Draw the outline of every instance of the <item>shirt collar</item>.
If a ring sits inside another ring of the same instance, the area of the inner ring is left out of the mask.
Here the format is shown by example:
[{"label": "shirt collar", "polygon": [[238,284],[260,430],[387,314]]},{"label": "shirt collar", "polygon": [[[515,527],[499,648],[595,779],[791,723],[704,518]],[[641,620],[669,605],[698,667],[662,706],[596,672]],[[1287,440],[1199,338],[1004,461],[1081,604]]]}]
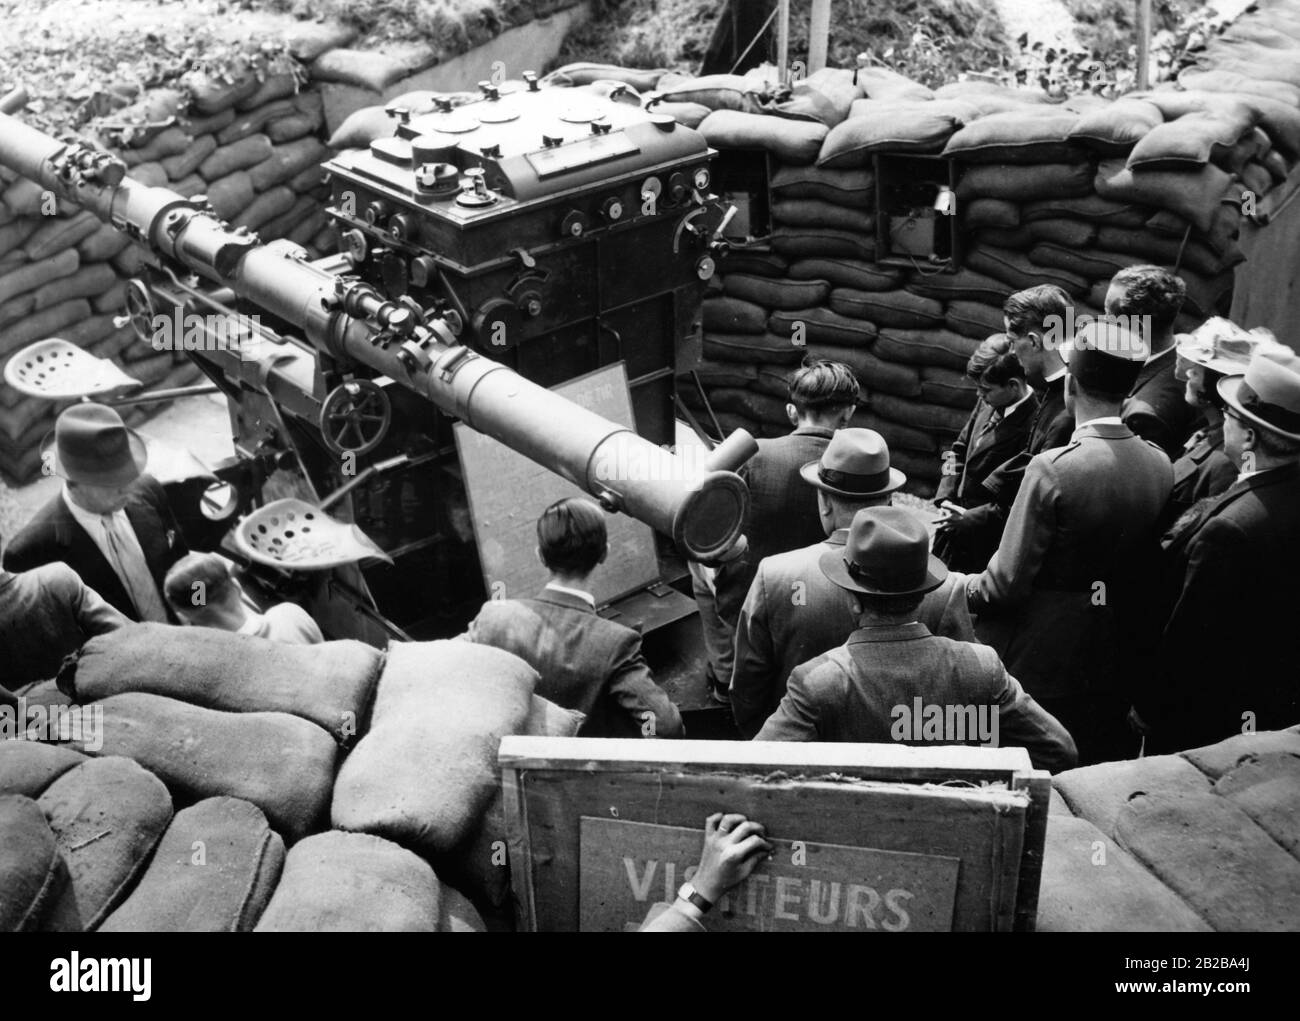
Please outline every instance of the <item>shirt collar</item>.
[{"label": "shirt collar", "polygon": [[548,582],[544,587],[553,591],[565,594],[580,599],[588,604],[595,611],[596,605],[594,598],[589,592],[560,585],[554,582]]},{"label": "shirt collar", "polygon": [[931,633],[925,624],[916,621],[904,624],[868,627],[859,627],[848,637],[848,644],[900,641],[905,641],[931,637]]},{"label": "shirt collar", "polygon": [[1017,401],[1001,410],[1000,417],[1005,420],[1011,416],[1017,408],[1029,401],[1033,395],[1032,389],[1027,388],[1025,395]]},{"label": "shirt collar", "polygon": [[1123,425],[1122,418],[1118,415],[1100,416],[1099,417],[1083,422],[1077,424],[1077,428],[1087,425]]},{"label": "shirt collar", "polygon": [[108,515],[101,515],[87,510],[76,504],[69,494],[66,482],[65,482],[61,495],[65,505],[76,521],[85,529],[93,534],[93,530],[105,528],[105,518],[112,518],[120,521],[126,520],[124,508]]},{"label": "shirt collar", "polygon": [[1045,377],[1044,382],[1046,384],[1050,384],[1055,382],[1064,378],[1068,371],[1068,367],[1063,364],[1058,370],[1050,375]]},{"label": "shirt collar", "polygon": [[823,427],[813,426],[799,426],[790,435],[808,435],[826,438],[831,438],[834,434],[834,430]]}]

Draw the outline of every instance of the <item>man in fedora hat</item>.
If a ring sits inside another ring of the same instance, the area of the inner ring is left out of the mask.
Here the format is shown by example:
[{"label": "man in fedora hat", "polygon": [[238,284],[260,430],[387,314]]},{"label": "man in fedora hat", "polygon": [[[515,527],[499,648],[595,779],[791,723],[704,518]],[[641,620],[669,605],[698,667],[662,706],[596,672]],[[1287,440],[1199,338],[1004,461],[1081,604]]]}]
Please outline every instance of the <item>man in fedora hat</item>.
[{"label": "man in fedora hat", "polygon": [[1173,484],[1170,461],[1157,446],[1136,436],[1120,419],[1120,408],[1147,359],[1144,339],[1112,321],[1101,320],[1083,325],[1069,350],[1067,396],[1077,425],[1069,444],[1040,453],[1030,462],[999,547],[986,570],[967,583],[970,607],[979,617],[977,633],[997,650],[1010,672],[1072,732],[1083,764],[1124,757],[1137,751],[1124,724],[1126,671],[1151,622],[1152,584],[1158,550],[1158,524]]},{"label": "man in fedora hat", "polygon": [[[852,598],[823,575],[818,565],[826,551],[843,551],[854,516],[863,508],[888,505],[894,492],[906,482],[906,475],[890,465],[889,450],[884,438],[872,429],[853,428],[837,431],[819,460],[802,465],[799,473],[802,485],[815,494],[821,526],[826,537],[822,541],[762,560],[742,608],[736,631],[735,664],[731,690],[733,716],[742,736],[752,737],[775,710],[785,692],[786,680],[797,666],[843,643],[857,625],[857,608]],[[933,633],[964,641],[974,641],[973,623],[965,605],[964,576],[953,574],[923,599],[918,617]]]},{"label": "man in fedora hat", "polygon": [[699,566],[692,567],[694,588],[710,653],[711,690],[717,700],[725,701],[732,674],[734,632],[744,599],[762,558],[819,541],[822,534],[815,515],[816,503],[814,492],[799,484],[798,472],[804,464],[819,457],[836,431],[846,426],[857,405],[860,387],[853,370],[842,363],[819,359],[806,361],[790,378],[786,414],[795,430],[784,436],[758,440],[758,452],[739,470],[751,493],[744,531],[749,547],[742,556],[719,567],[710,580]]},{"label": "man in fedora hat", "polygon": [[1179,591],[1162,634],[1157,673],[1135,698],[1136,724],[1149,730],[1148,747],[1167,752],[1213,742],[1244,732],[1288,727],[1300,721],[1300,687],[1295,666],[1296,587],[1300,572],[1300,357],[1282,345],[1257,348],[1244,374],[1225,377],[1216,385],[1224,404],[1225,453],[1242,469],[1238,478],[1224,493],[1197,504],[1166,550],[1167,566]]},{"label": "man in fedora hat", "polygon": [[6,569],[21,571],[61,560],[74,570],[86,584],[132,621],[173,622],[160,589],[167,569],[188,551],[160,484],[144,472],[147,456],[144,441],[136,432],[127,428],[116,411],[101,404],[82,403],[65,410],[57,419],[53,436],[44,443],[43,454],[50,471],[64,479],[63,491],[42,507],[16,536],[3,557]]},{"label": "man in fedora hat", "polygon": [[970,716],[948,711],[974,709],[995,717],[992,731],[999,745],[1026,748],[1035,767],[1058,771],[1073,767],[1077,757],[1070,734],[1025,692],[990,647],[936,636],[917,618],[924,595],[940,587],[948,573],[946,566],[929,552],[929,535],[923,522],[902,508],[874,507],[857,512],[843,547],[825,550],[818,566],[828,580],[855,598],[860,608],[858,627],[842,645],[793,670],[782,703],[756,736],[758,740],[783,740],[917,743],[919,733],[913,728],[898,729],[899,709],[911,712],[918,702],[926,709],[937,708],[940,719],[964,721],[960,735],[941,726],[919,738],[944,743],[971,743],[980,740],[963,726]]}]

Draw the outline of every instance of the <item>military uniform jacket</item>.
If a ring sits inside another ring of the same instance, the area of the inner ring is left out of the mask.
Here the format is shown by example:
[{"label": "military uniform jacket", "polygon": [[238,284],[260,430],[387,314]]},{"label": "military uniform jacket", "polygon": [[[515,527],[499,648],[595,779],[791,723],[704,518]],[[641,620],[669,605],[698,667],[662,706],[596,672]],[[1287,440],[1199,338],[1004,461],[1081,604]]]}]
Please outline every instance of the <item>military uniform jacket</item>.
[{"label": "military uniform jacket", "polygon": [[1173,486],[1165,518],[1167,524],[1172,525],[1195,504],[1201,500],[1224,492],[1237,478],[1237,468],[1223,450],[1223,425],[1199,430],[1190,437],[1184,447],[1184,452],[1173,464]]},{"label": "military uniform jacket", "polygon": [[1160,447],[1171,460],[1180,457],[1186,439],[1193,430],[1198,414],[1185,400],[1185,384],[1175,377],[1176,355],[1172,347],[1148,360],[1140,372],[1133,389],[1122,407],[1121,417],[1133,432]]},{"label": "military uniform jacket", "polygon": [[[788,677],[796,667],[843,643],[858,625],[854,597],[828,580],[817,565],[826,549],[844,549],[848,529],[841,529],[819,544],[764,559],[747,596],[736,628],[735,667],[731,684],[731,706],[737,726],[743,736],[752,738],[781,701]],[[961,641],[975,641],[973,623],[966,605],[965,576],[953,572],[939,588],[925,595],[917,617],[932,633]]]},{"label": "military uniform jacket", "polygon": [[1300,465],[1293,464],[1253,474],[1232,484],[1225,492],[1196,506],[1165,552],[1165,575],[1175,596],[1161,639],[1159,670],[1134,702],[1141,716],[1153,729],[1151,745],[1160,750],[1175,750],[1213,742],[1241,733],[1248,725],[1259,731],[1288,727],[1300,721],[1300,676],[1296,666],[1297,581],[1300,577]]},{"label": "military uniform jacket", "polygon": [[[502,649],[522,658],[540,674],[535,693],[565,708],[587,714],[579,736],[599,737],[682,736],[683,728],[679,711],[653,678],[641,650],[641,637],[635,630],[599,616],[583,599],[545,587],[535,599],[487,601],[463,637]],[[652,714],[653,732],[646,731],[646,713]]]},{"label": "military uniform jacket", "polygon": [[999,650],[1007,667],[1038,698],[1114,690],[1118,684],[1115,642],[1134,637],[1118,633],[1117,623],[1140,629],[1139,617],[1148,616],[1149,585],[1158,553],[1158,524],[1172,487],[1172,469],[1163,452],[1119,423],[1103,420],[1080,425],[1067,446],[1041,453],[1031,461],[998,550],[986,570],[969,584],[970,609],[981,617],[976,632]]},{"label": "military uniform jacket", "polygon": [[[998,713],[998,746],[1027,748],[1034,767],[1056,771],[1072,768],[1077,758],[1074,743],[1064,728],[1029,697],[990,647],[933,636],[922,623],[857,629],[844,644],[797,668],[790,676],[788,689],[778,708],[759,733],[756,740],[895,742],[896,706],[913,712],[917,697],[923,705],[984,707]],[[945,733],[947,743],[981,743],[971,734],[962,742],[955,733]],[[919,743],[904,727],[901,743]]]}]

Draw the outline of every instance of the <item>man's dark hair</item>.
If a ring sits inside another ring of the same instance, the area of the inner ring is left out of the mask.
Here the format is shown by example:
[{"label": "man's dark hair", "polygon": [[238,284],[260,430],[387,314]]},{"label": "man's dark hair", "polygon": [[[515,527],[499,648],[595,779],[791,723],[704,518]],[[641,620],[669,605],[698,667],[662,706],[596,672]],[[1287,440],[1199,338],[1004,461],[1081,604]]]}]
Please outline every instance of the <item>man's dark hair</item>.
[{"label": "man's dark hair", "polygon": [[1043,284],[1013,293],[1004,302],[1003,311],[1012,332],[1019,336],[1035,331],[1044,332],[1055,324],[1058,330],[1064,330],[1066,321],[1071,314],[1072,302],[1068,294],[1057,285]]},{"label": "man's dark hair", "polygon": [[1073,377],[1075,388],[1078,394],[1095,401],[1115,404],[1122,403],[1129,395],[1127,391],[1117,392],[1105,391],[1083,385],[1077,377]]},{"label": "man's dark hair", "polygon": [[995,334],[981,343],[969,360],[966,371],[968,377],[978,382],[983,381],[992,386],[1001,386],[1012,380],[1025,378],[1025,371],[1014,351],[1012,343],[1005,334]]},{"label": "man's dark hair", "polygon": [[560,574],[585,577],[598,565],[606,549],[607,533],[603,511],[592,501],[580,498],[567,498],[550,505],[537,520],[538,547],[542,561],[549,570]]},{"label": "man's dark hair", "polygon": [[[190,553],[178,560],[168,571],[164,580],[163,589],[167,601],[174,607],[190,610],[221,600],[234,584],[228,560],[216,553]],[[196,592],[194,587],[196,583],[202,583],[203,603],[195,603]]]},{"label": "man's dark hair", "polygon": [[1111,280],[1111,285],[1118,285],[1121,293],[1113,305],[1105,310],[1107,314],[1129,318],[1148,317],[1154,334],[1162,335],[1171,330],[1185,300],[1187,291],[1186,284],[1181,278],[1167,270],[1154,265],[1139,265],[1121,269]]},{"label": "man's dark hair", "polygon": [[1247,420],[1242,424],[1254,430],[1256,446],[1268,456],[1281,459],[1286,458],[1294,458],[1300,454],[1300,441],[1289,439]]},{"label": "man's dark hair", "polygon": [[868,610],[881,615],[896,617],[911,613],[921,606],[925,594],[891,595],[872,595],[859,592],[856,596],[864,610]]},{"label": "man's dark hair", "polygon": [[852,369],[842,363],[820,359],[806,361],[790,380],[789,397],[800,415],[823,412],[857,404],[860,392],[860,385]]}]

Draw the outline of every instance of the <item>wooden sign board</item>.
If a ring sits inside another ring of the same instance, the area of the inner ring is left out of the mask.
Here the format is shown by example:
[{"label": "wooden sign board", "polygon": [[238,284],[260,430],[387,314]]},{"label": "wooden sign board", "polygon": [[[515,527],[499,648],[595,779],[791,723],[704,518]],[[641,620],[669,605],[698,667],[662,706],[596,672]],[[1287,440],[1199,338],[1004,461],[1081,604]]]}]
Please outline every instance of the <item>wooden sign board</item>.
[{"label": "wooden sign board", "polygon": [[[591,497],[581,489],[489,436],[458,422],[454,428],[485,585],[489,598],[525,598],[533,596],[546,582],[548,574],[536,557],[536,520],[547,506],[565,497]],[[606,561],[591,575],[591,591],[599,607],[661,580],[652,528],[626,515],[616,514],[605,516],[610,550]],[[554,392],[618,424],[635,428],[625,366],[618,362],[551,388]]]},{"label": "wooden sign board", "polygon": [[998,931],[1033,929],[1050,783],[1048,774],[1033,770],[1023,749],[763,742],[658,741],[506,737],[500,751],[512,875],[520,929],[543,931],[623,931],[637,928],[653,903],[672,899],[699,861],[705,817],[717,811],[738,812],[764,824],[776,850],[709,915],[708,928],[725,931]]}]

